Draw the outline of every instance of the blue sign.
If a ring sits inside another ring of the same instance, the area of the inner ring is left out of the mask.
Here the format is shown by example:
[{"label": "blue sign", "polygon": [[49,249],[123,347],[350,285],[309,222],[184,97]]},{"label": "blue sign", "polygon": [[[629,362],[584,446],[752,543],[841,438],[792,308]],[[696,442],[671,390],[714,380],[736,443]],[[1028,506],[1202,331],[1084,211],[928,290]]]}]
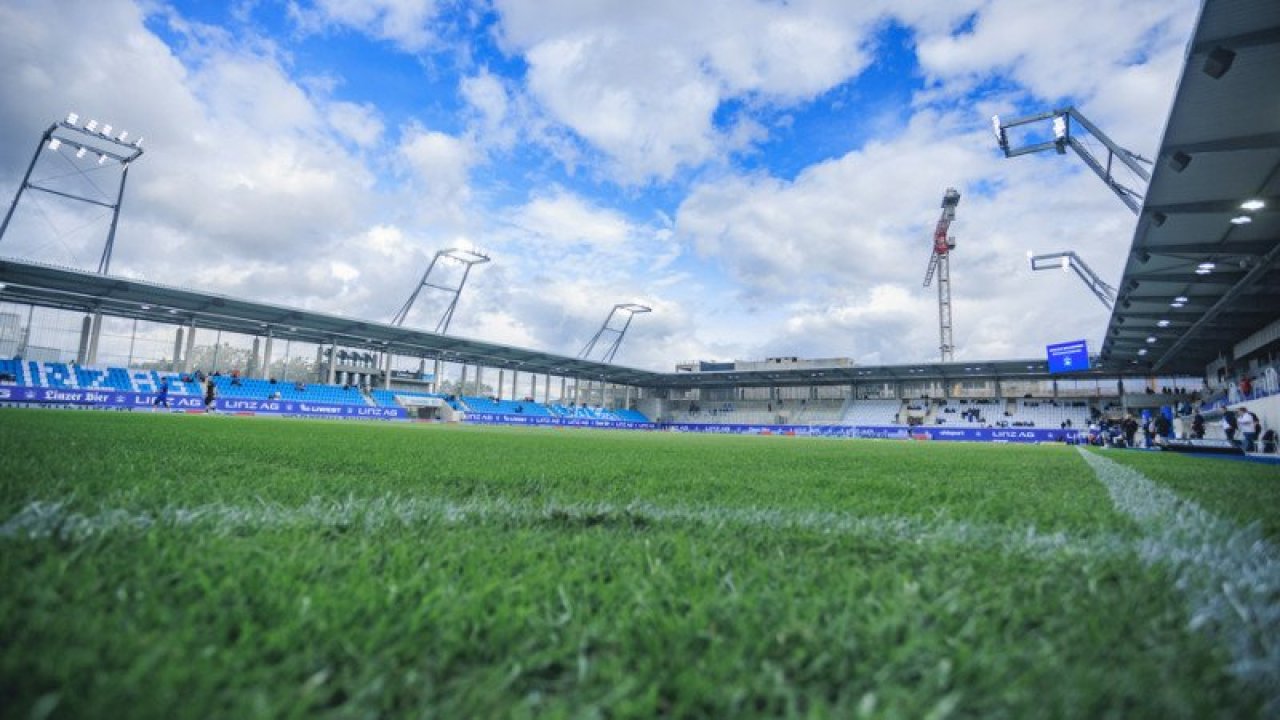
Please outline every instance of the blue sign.
[{"label": "blue sign", "polygon": [[1090,365],[1087,344],[1085,340],[1074,341],[1050,345],[1046,347],[1049,373],[1061,373],[1085,371],[1090,369]]},{"label": "blue sign", "polygon": [[[88,407],[106,409],[130,409],[157,408],[155,401],[157,394],[122,391],[110,389],[62,389],[5,385],[0,387],[0,403]],[[222,412],[309,417],[328,417],[348,419],[408,419],[408,412],[402,408],[377,407],[365,405],[349,405],[288,401],[233,398],[215,400],[213,410]],[[169,410],[200,411],[205,409],[203,398],[192,395],[176,395],[171,392],[167,397]]]}]

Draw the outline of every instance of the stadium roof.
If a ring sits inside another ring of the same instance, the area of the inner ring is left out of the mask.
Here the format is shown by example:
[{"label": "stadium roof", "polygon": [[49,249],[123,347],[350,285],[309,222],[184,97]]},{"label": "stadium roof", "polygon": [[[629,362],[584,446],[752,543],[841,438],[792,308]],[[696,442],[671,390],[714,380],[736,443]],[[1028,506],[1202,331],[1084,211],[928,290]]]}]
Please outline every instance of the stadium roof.
[{"label": "stadium roof", "polygon": [[[981,379],[1043,379],[1048,375],[1044,359],[867,366],[786,368],[689,373],[661,373],[457,337],[393,325],[232,298],[228,296],[11,259],[0,259],[0,300],[82,312],[100,311],[113,316],[172,324],[195,322],[197,328],[263,336],[269,332],[274,338],[313,343],[335,343],[350,348],[415,357],[439,355],[446,361],[574,377],[649,388],[702,388],[783,385],[827,385],[880,382]],[[1071,379],[1114,377],[1112,372],[1073,373]]]},{"label": "stadium roof", "polygon": [[[1233,357],[1232,346],[1280,318],[1280,136],[1280,3],[1273,0],[1206,0],[1187,51],[1186,61],[1135,233],[1100,357],[1109,368],[1140,367],[1159,373],[1199,373],[1218,356]],[[1241,204],[1261,200],[1266,206],[1250,211]]]}]

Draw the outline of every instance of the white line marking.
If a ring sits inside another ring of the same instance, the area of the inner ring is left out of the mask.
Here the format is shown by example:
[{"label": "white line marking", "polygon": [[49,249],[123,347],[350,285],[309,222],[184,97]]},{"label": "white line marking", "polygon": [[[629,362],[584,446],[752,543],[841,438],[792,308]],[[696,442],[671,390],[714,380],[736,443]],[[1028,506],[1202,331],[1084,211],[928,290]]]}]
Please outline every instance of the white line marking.
[{"label": "white line marking", "polygon": [[1136,470],[1084,449],[1079,450],[1109,493],[1117,509],[1133,518],[1146,534],[1139,543],[1139,554],[1147,564],[1163,563],[1175,571],[1178,589],[1187,594],[1191,607],[1190,628],[1209,632],[1221,638],[1234,658],[1229,670],[1243,681],[1260,689],[1266,696],[1268,716],[1280,711],[1280,554],[1275,546],[1264,538],[1257,523],[1242,528],[1211,513],[1147,478]]}]

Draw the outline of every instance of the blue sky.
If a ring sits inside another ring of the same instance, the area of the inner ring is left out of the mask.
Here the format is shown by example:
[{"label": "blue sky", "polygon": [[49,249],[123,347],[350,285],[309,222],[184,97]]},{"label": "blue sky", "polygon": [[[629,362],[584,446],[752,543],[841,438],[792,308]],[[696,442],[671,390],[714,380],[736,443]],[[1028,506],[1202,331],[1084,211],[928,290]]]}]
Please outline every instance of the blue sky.
[{"label": "blue sky", "polygon": [[[315,0],[209,2],[16,0],[0,6],[0,127],[12,141],[0,149],[0,192],[11,197],[40,132],[71,109],[146,133],[147,153],[132,171],[114,269],[138,277],[378,320],[390,319],[437,249],[461,245],[483,249],[495,258],[471,278],[452,328],[456,334],[575,355],[616,302],[644,301],[656,311],[637,320],[617,361],[661,370],[691,359],[755,359],[767,356],[847,357],[865,363],[925,361],[937,357],[937,295],[921,285],[939,200],[948,185],[962,190],[953,272],[957,360],[1036,357],[1047,343],[1082,337],[1098,342],[1108,314],[1073,278],[1030,274],[1024,252],[1074,249],[1109,281],[1119,277],[1133,218],[1079,162],[1054,156],[1003,160],[990,140],[989,117],[1073,102],[1122,144],[1149,155],[1159,140],[1198,4],[1192,0],[1098,0],[1069,4],[1032,0],[877,2],[714,0],[706,2]],[[72,208],[47,203],[20,211],[0,253],[73,266],[91,266],[104,232]],[[441,309],[427,296],[409,322],[432,328]]]}]

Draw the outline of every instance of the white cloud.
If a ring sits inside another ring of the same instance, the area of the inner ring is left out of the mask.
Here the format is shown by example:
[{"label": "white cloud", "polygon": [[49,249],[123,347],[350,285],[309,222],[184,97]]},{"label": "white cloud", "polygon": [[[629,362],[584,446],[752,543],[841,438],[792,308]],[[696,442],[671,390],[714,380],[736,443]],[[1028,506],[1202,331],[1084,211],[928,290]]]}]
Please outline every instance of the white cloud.
[{"label": "white cloud", "polygon": [[414,175],[416,181],[411,200],[420,208],[424,218],[443,218],[458,222],[462,221],[470,196],[469,173],[477,158],[475,150],[467,140],[414,124],[402,129],[398,154]]},{"label": "white cloud", "polygon": [[547,113],[617,163],[618,178],[632,182],[669,179],[680,169],[708,162],[759,137],[755,132],[726,132],[716,127],[713,116],[724,100],[756,97],[785,104],[807,99],[859,72],[871,59],[863,50],[864,32],[873,14],[835,4],[804,3],[802,8],[727,0],[704,3],[670,2],[614,5],[566,0],[539,4],[499,2],[504,40],[529,63],[528,88]]},{"label": "white cloud", "polygon": [[371,105],[345,102],[332,102],[328,108],[328,122],[339,134],[362,148],[374,147],[380,140],[385,129],[384,124],[377,109]]},{"label": "white cloud", "polygon": [[436,0],[314,0],[310,3],[290,1],[289,12],[303,30],[315,31],[328,26],[344,26],[367,34],[375,38],[387,40],[408,51],[419,51],[428,47],[434,38],[430,25],[439,10]]}]

